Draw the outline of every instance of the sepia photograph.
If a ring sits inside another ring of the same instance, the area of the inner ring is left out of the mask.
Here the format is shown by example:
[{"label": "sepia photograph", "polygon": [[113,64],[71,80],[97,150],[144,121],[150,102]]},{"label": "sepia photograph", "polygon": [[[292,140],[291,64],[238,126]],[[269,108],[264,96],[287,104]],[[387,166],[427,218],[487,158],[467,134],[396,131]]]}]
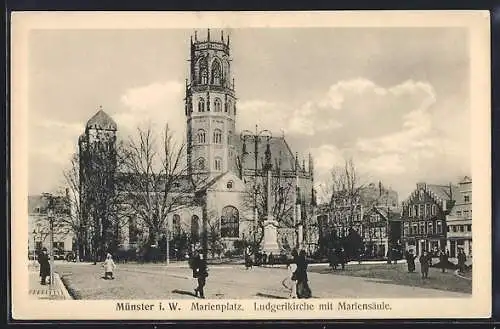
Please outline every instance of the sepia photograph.
[{"label": "sepia photograph", "polygon": [[105,319],[203,319],[455,317],[487,316],[491,310],[491,203],[490,196],[489,13],[472,12],[312,13],[301,16],[291,13],[77,13],[15,13],[12,20],[12,131],[19,134],[13,142],[13,197],[11,225],[12,296],[14,310],[24,318]]}]

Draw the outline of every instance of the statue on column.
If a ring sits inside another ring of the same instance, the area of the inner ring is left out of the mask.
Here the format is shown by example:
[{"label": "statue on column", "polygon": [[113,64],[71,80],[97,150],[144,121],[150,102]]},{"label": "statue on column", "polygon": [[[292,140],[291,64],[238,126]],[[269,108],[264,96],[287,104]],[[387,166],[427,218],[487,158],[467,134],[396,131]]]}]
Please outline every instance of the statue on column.
[{"label": "statue on column", "polygon": [[262,244],[262,250],[267,254],[272,253],[277,255],[280,251],[277,241],[277,228],[278,224],[273,215],[272,201],[272,173],[271,154],[269,141],[268,141],[265,154],[266,161],[264,169],[267,177],[266,192],[266,213],[263,224],[264,228]]}]

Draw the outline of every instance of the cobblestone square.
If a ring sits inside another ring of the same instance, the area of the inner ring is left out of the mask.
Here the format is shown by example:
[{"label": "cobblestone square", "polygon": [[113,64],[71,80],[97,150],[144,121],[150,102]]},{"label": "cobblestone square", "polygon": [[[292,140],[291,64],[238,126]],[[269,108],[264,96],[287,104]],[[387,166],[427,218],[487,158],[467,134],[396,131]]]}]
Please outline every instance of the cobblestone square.
[{"label": "cobblestone square", "polygon": [[[102,270],[100,266],[87,263],[62,263],[57,265],[56,270],[59,274],[72,295],[77,299],[195,299],[193,288],[197,285],[192,277],[192,272],[185,262],[168,265],[160,264],[119,264],[116,270],[114,280],[104,280]],[[308,276],[314,298],[447,298],[471,297],[471,294],[427,288],[425,283],[413,285],[394,284],[389,280],[335,274],[326,270],[326,266],[311,266]],[[284,267],[267,268],[263,267],[257,267],[247,270],[242,265],[215,265],[209,267],[209,274],[205,291],[207,299],[235,299],[274,298],[279,299],[288,298],[288,291],[285,286],[288,273]],[[453,273],[448,273],[448,277],[453,277]],[[438,275],[436,271],[430,275]]]}]

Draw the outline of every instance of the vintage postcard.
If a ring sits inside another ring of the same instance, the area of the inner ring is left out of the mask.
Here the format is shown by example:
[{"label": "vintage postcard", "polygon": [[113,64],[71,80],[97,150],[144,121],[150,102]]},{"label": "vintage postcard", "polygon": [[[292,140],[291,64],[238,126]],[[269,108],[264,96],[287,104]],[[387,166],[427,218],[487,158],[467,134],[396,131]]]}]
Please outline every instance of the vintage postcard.
[{"label": "vintage postcard", "polygon": [[462,318],[491,316],[490,48],[489,13],[480,11],[380,12],[19,12],[12,15],[12,103],[11,111],[12,153],[11,284],[14,319],[143,319],[147,320],[214,319],[315,319]]}]

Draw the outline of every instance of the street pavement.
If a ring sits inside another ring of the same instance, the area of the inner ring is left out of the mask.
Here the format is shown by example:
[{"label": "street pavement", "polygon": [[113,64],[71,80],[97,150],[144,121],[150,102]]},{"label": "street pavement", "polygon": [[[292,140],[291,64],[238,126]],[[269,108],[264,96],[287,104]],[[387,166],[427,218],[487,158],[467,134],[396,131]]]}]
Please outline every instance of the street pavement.
[{"label": "street pavement", "polygon": [[34,269],[30,269],[29,274],[29,293],[30,299],[36,299],[41,300],[45,299],[54,300],[65,300],[72,299],[70,295],[69,295],[58,274],[55,274],[54,279],[54,284],[52,285],[48,284],[43,286],[40,282],[39,272]]},{"label": "street pavement", "polygon": [[[193,290],[197,283],[192,277],[192,272],[185,263],[175,263],[168,266],[161,264],[118,264],[115,273],[115,280],[103,280],[101,266],[84,263],[62,263],[56,265],[56,270],[62,277],[67,276],[84,299],[155,299],[159,298],[186,299],[194,299]],[[283,282],[287,283],[288,271],[282,267],[269,268],[257,267],[247,270],[242,265],[211,265],[209,269],[205,294],[208,299],[282,298],[288,298],[288,290],[284,287]],[[440,290],[391,284],[384,280],[311,272],[307,274],[314,298],[427,298],[438,297],[442,298],[471,297],[467,294]]]}]

